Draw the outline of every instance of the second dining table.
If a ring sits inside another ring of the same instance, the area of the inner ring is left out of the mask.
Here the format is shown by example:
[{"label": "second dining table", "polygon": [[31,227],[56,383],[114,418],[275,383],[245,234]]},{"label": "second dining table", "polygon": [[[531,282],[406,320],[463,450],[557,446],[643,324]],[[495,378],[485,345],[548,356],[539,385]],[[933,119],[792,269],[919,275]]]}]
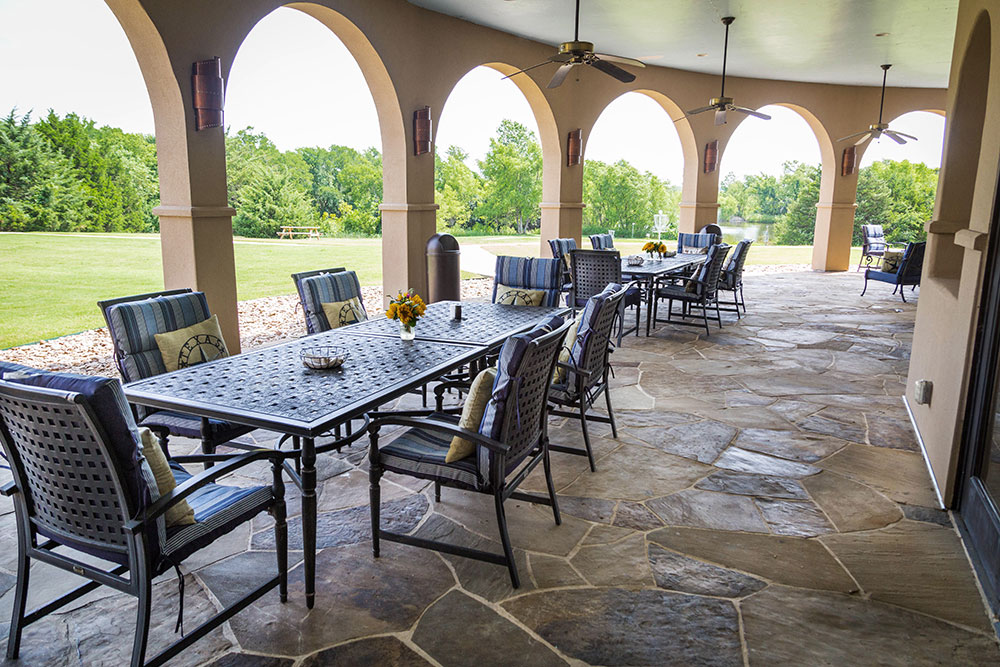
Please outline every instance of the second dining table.
[{"label": "second dining table", "polygon": [[645,258],[642,265],[629,265],[626,257],[621,260],[621,272],[623,277],[627,276],[636,281],[642,283],[646,304],[646,335],[650,336],[651,330],[653,305],[655,296],[655,284],[658,279],[684,274],[692,268],[703,264],[707,256],[703,254],[681,254],[660,259]]}]

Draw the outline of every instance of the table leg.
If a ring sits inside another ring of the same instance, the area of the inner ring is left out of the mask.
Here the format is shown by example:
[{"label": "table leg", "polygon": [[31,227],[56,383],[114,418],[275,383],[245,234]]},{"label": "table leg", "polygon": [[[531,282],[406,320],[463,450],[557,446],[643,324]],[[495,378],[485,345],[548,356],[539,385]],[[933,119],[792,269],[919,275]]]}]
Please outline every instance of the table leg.
[{"label": "table leg", "polygon": [[312,609],[315,601],[315,574],[316,552],[317,522],[317,505],[316,484],[317,480],[315,442],[313,438],[304,438],[302,442],[302,467],[301,471],[302,491],[302,530],[304,557],[305,594],[307,608]]},{"label": "table leg", "polygon": [[648,337],[650,336],[651,330],[654,294],[653,295],[655,281],[652,279],[646,279],[646,289],[647,299],[646,308],[647,312],[646,335]]}]

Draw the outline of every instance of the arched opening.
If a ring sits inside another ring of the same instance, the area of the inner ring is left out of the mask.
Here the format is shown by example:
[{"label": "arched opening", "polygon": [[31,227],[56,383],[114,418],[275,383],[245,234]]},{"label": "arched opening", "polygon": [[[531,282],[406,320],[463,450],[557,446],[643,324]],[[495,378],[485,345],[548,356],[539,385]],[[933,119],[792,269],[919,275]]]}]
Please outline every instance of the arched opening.
[{"label": "arched opening", "polygon": [[958,293],[958,279],[961,275],[964,249],[954,243],[954,233],[969,228],[979,163],[988,92],[991,60],[991,27],[989,15],[984,11],[977,20],[962,60],[954,98],[962,101],[960,105],[955,105],[947,124],[934,219],[929,228],[931,234],[928,244],[928,276],[939,281],[954,294]]},{"label": "arched opening", "polygon": [[817,118],[809,111],[798,105],[780,103],[761,107],[761,111],[772,116],[771,121],[761,122],[752,118],[742,120],[727,142],[720,159],[719,222],[728,243],[749,237],[759,244],[801,246],[799,250],[789,251],[787,263],[806,263],[812,255],[804,246],[811,246],[815,236],[816,206],[829,186],[832,192],[833,169],[829,166],[834,163],[832,143]]},{"label": "arched opening", "polygon": [[[689,123],[685,120],[675,124],[672,119],[683,117],[683,112],[672,100],[654,91],[641,90],[624,93],[604,108],[585,141],[583,192],[585,201],[583,236],[610,231],[620,238],[641,239],[651,236],[675,240],[680,219],[681,200],[694,200],[693,195],[684,197],[683,186],[693,189],[697,178],[697,151]],[[653,215],[666,215],[665,225],[655,228]],[[632,249],[627,241],[620,246],[627,250]]]},{"label": "arched opening", "polygon": [[547,194],[558,186],[559,146],[554,117],[541,91],[530,77],[503,78],[518,69],[503,63],[488,63],[472,69],[455,84],[448,96],[435,129],[435,201],[438,205],[437,229],[456,235],[479,237],[463,244],[463,270],[492,276],[494,266],[492,258],[494,253],[537,255],[539,247],[537,239],[541,221],[540,205]]}]

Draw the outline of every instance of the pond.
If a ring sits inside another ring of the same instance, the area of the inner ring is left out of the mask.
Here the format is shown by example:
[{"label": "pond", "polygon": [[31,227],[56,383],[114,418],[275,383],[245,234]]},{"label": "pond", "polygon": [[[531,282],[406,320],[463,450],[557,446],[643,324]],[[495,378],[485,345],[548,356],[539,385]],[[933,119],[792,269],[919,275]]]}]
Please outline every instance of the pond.
[{"label": "pond", "polygon": [[772,232],[773,223],[739,222],[731,222],[719,223],[723,233],[723,239],[725,243],[732,245],[743,239],[748,239],[752,240],[756,243],[766,245],[770,244],[770,239]]}]

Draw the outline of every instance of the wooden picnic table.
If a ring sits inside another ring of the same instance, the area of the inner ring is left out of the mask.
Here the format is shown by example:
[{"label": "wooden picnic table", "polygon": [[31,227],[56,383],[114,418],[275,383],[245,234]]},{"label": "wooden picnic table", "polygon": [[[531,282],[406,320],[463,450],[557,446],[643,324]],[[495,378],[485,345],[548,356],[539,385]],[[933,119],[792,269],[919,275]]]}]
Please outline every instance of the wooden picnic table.
[{"label": "wooden picnic table", "polygon": [[288,238],[290,239],[295,238],[295,235],[300,235],[309,238],[320,238],[321,236],[320,228],[317,226],[282,226],[278,234],[278,238]]}]

